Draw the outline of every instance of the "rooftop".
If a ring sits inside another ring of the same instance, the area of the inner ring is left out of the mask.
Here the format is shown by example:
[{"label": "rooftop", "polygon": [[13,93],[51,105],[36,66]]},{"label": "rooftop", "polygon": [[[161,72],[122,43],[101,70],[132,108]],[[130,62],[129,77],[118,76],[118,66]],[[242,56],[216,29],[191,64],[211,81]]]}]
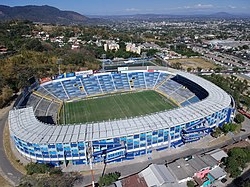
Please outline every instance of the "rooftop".
[{"label": "rooftop", "polygon": [[217,167],[213,169],[208,173],[215,179],[215,180],[227,175],[227,174],[221,167]]},{"label": "rooftop", "polygon": [[222,158],[227,157],[228,157],[227,153],[224,151],[220,149],[215,149],[217,150],[214,150],[210,152],[206,153],[207,154],[211,155],[211,157],[212,157],[219,162],[220,162]]},{"label": "rooftop", "polygon": [[193,176],[196,171],[188,162],[183,159],[180,159],[172,163],[168,164],[169,169],[170,169],[179,181],[185,179],[189,177],[193,177]]},{"label": "rooftop", "polygon": [[151,164],[149,167],[139,173],[144,177],[144,178],[148,186],[160,186],[164,184],[171,183],[175,183],[176,181],[175,177],[173,176],[169,170],[165,165],[161,165]]}]

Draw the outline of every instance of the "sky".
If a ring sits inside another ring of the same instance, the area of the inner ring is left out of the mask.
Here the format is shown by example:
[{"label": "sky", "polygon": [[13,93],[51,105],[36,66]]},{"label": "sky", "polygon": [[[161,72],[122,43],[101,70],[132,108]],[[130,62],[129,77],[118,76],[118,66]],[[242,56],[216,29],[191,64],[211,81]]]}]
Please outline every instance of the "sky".
[{"label": "sky", "polygon": [[226,12],[234,14],[250,14],[250,0],[0,0],[1,5],[13,6],[36,5],[46,5],[53,6],[62,10],[66,10],[75,11],[81,14],[86,15],[122,15],[145,14],[183,14],[181,15],[190,14],[207,14],[219,12]]}]

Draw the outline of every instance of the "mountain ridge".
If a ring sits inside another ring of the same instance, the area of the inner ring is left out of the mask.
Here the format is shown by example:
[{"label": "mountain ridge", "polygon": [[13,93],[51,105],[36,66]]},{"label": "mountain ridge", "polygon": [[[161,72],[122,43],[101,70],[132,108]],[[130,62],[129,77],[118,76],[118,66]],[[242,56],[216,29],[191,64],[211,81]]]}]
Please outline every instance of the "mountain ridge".
[{"label": "mountain ridge", "polygon": [[142,20],[177,19],[192,19],[201,18],[199,19],[206,18],[223,18],[227,19],[238,18],[250,18],[250,14],[233,14],[225,12],[219,12],[207,14],[198,14],[194,13],[185,15],[185,14],[181,15],[177,14],[153,14],[155,13],[147,14],[148,13],[142,14],[120,15],[106,15],[86,16],[76,12],[72,11],[66,11],[58,9],[58,8],[47,5],[38,6],[36,5],[16,6],[12,7],[4,5],[0,5],[0,20],[4,21],[16,19],[17,20],[27,20],[35,22],[45,23],[50,24],[73,25],[80,24],[80,25],[87,24],[101,24],[106,23],[110,21],[129,19]]},{"label": "mountain ridge", "polygon": [[0,5],[0,19],[3,20],[13,20],[11,19],[29,20],[35,22],[49,23],[54,24],[67,24],[65,25],[74,24],[83,24],[91,20],[91,19],[85,16],[73,11],[63,11],[57,8],[50,6],[46,5],[38,6],[34,5],[20,6],[16,6],[12,7],[3,5]]}]

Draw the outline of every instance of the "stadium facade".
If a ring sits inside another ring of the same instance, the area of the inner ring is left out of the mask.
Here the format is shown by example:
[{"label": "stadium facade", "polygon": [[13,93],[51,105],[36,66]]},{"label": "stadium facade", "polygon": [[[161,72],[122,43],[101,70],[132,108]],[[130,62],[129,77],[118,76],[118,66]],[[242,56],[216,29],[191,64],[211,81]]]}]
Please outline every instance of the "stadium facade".
[{"label": "stadium facade", "polygon": [[[132,67],[130,68],[120,68],[118,72],[98,73],[93,73],[92,71],[78,72],[68,74],[64,74],[57,77],[43,79],[37,88],[31,92],[26,90],[19,99],[15,107],[9,114],[9,124],[10,134],[17,150],[25,157],[33,162],[44,163],[50,163],[55,165],[59,165],[66,162],[70,162],[75,165],[104,162],[105,163],[126,161],[152,153],[152,151],[169,151],[170,148],[178,147],[190,142],[197,141],[208,134],[215,128],[229,122],[234,118],[235,106],[233,98],[220,88],[208,81],[195,75],[163,67]],[[38,104],[46,100],[50,100],[51,104],[63,101],[65,102],[93,96],[124,91],[137,91],[146,89],[155,90],[176,103],[179,107],[174,109],[155,113],[149,115],[91,123],[63,125],[51,124],[47,124],[39,120],[34,112]],[[35,94],[42,98],[32,107],[20,107],[30,94]]]}]

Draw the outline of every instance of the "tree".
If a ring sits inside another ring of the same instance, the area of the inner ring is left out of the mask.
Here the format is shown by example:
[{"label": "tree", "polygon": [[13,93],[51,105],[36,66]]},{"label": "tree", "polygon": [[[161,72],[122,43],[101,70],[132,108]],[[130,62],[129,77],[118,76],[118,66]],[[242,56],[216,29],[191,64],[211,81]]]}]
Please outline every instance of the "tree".
[{"label": "tree", "polygon": [[243,115],[239,113],[237,115],[236,113],[235,120],[234,118],[235,122],[240,123],[244,122],[245,119]]},{"label": "tree", "polygon": [[188,67],[187,70],[187,72],[191,72],[192,68]]},{"label": "tree", "polygon": [[237,124],[233,123],[226,123],[228,124],[224,124],[222,127],[222,131],[225,133],[231,132],[235,132],[238,126]]},{"label": "tree", "polygon": [[190,187],[195,187],[195,185],[194,181],[190,181],[192,180],[188,181],[187,182],[187,186]]},{"label": "tree", "polygon": [[202,68],[200,67],[198,67],[196,68],[198,72],[201,72]]},{"label": "tree", "polygon": [[223,162],[226,167],[226,171],[230,173],[231,177],[235,178],[236,177],[240,175],[242,170],[246,167],[246,162],[247,164],[250,160],[250,148],[242,148],[236,147],[229,150],[228,155],[230,157],[225,158],[223,161]]},{"label": "tree", "polygon": [[99,186],[106,186],[110,185],[114,182],[117,181],[121,174],[118,172],[113,172],[115,173],[111,173],[105,174],[106,175],[100,177],[98,182]]},{"label": "tree", "polygon": [[220,136],[222,133],[221,129],[218,127],[217,126],[211,134],[212,136],[216,138]]},{"label": "tree", "polygon": [[147,52],[147,56],[151,57],[155,55],[158,51],[157,49],[150,49],[145,52]]},{"label": "tree", "polygon": [[13,90],[7,86],[6,86],[2,88],[1,92],[2,94],[0,96],[0,108],[4,106],[4,105],[10,101],[13,95]]},{"label": "tree", "polygon": [[249,46],[248,45],[244,45],[243,44],[242,49],[246,49],[244,50],[249,49]]},{"label": "tree", "polygon": [[183,69],[181,63],[177,62],[178,63],[174,63],[170,66],[172,66],[172,68],[177,69]]},{"label": "tree", "polygon": [[36,51],[40,51],[40,52],[44,50],[44,48],[41,42],[37,39],[32,39],[28,41],[25,45],[25,49],[30,50]]},{"label": "tree", "polygon": [[5,103],[1,95],[0,98],[0,108],[2,108],[3,107]]}]

